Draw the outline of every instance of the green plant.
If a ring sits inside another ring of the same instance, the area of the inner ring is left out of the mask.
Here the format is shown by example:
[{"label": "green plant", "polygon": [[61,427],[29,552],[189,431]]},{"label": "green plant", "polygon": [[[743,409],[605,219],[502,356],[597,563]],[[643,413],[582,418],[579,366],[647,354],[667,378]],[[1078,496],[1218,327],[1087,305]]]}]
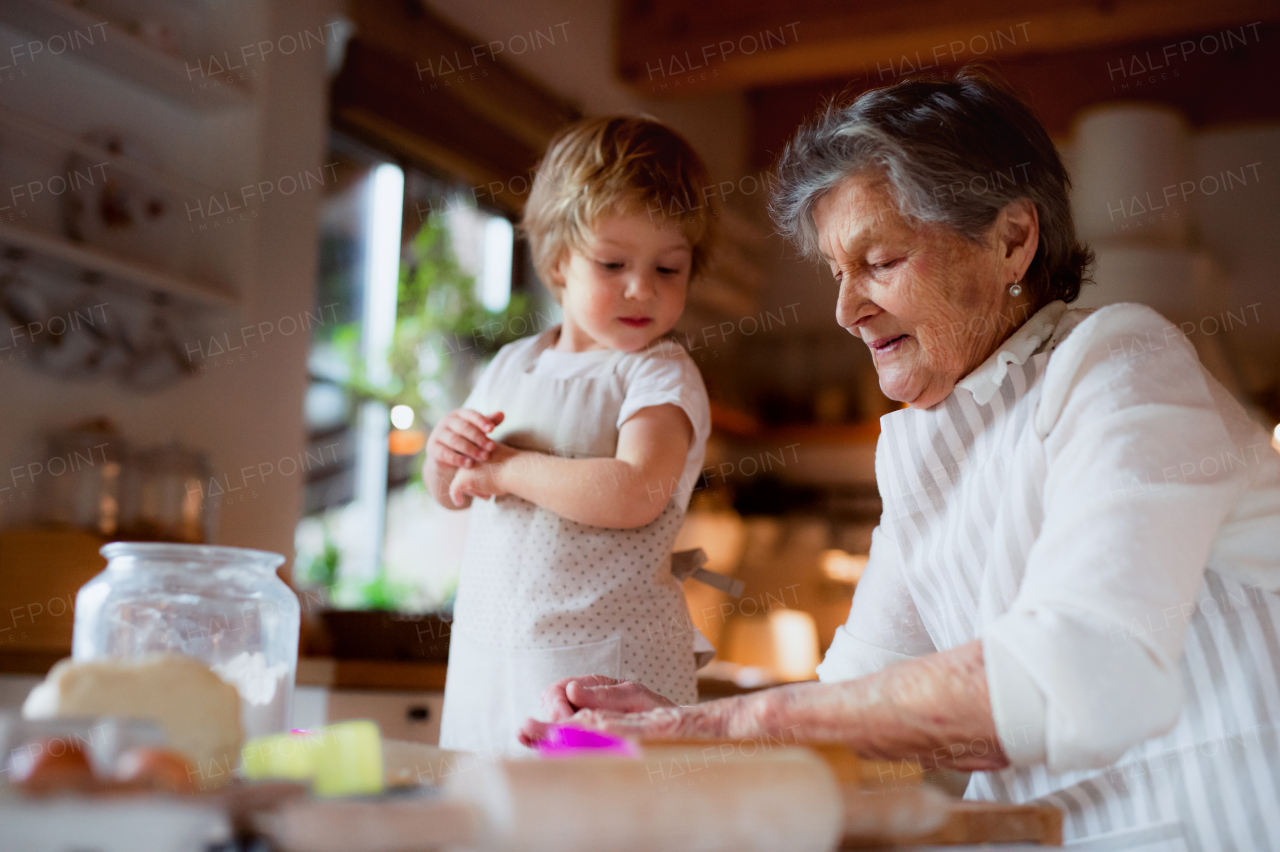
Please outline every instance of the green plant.
[{"label": "green plant", "polygon": [[[430,424],[461,403],[472,377],[464,368],[489,355],[516,337],[511,328],[523,331],[531,327],[528,298],[514,293],[505,310],[488,311],[476,294],[476,279],[461,266],[454,249],[446,217],[435,213],[428,217],[403,252],[397,288],[396,320],[388,359],[392,378],[386,383],[371,382],[362,351],[361,324],[358,320],[326,327],[325,342],[346,366],[346,376],[340,380],[354,408],[371,399],[389,406],[409,405],[423,424]],[[341,553],[325,528],[324,552],[309,559],[302,573],[308,581],[325,587],[334,606],[344,608],[400,610],[412,604],[416,588],[411,584],[389,581],[383,565],[372,580],[337,580]],[[333,269],[349,269],[350,246],[335,244],[330,250]],[[349,293],[352,283],[335,272],[326,286],[332,291]],[[420,481],[421,464],[410,464],[411,482]],[[451,602],[454,589],[446,590],[446,604]]]},{"label": "green plant", "polygon": [[324,533],[323,548],[321,552],[313,555],[300,566],[300,578],[309,584],[329,589],[335,584],[339,565],[341,560],[341,551],[332,537],[327,522],[323,528]]},{"label": "green plant", "polygon": [[380,570],[378,576],[367,582],[356,584],[354,591],[358,601],[354,608],[378,610],[397,611],[402,609],[415,590],[412,584],[395,582],[388,579],[384,570]]},{"label": "green plant", "polygon": [[429,215],[409,245],[400,272],[395,333],[389,359],[397,384],[388,403],[408,405],[430,422],[443,415],[448,406],[462,402],[457,397],[461,390],[457,367],[461,359],[472,361],[489,354],[514,339],[512,319],[527,316],[528,299],[515,293],[504,311],[487,310],[476,294],[475,279],[461,267],[454,252],[445,216]]},{"label": "green plant", "polygon": [[[517,337],[511,328],[529,329],[529,298],[515,293],[503,311],[489,311],[475,294],[475,277],[462,268],[454,251],[445,216],[431,214],[408,245],[400,267],[395,328],[388,356],[392,380],[385,384],[371,382],[360,351],[360,324],[351,322],[332,330],[331,343],[343,356],[349,367],[349,377],[343,384],[357,402],[374,399],[390,406],[406,404],[427,422],[433,422],[461,401],[458,394],[465,392],[466,376],[459,376],[459,366],[486,357]],[[516,318],[524,318],[526,322],[512,323]]]}]

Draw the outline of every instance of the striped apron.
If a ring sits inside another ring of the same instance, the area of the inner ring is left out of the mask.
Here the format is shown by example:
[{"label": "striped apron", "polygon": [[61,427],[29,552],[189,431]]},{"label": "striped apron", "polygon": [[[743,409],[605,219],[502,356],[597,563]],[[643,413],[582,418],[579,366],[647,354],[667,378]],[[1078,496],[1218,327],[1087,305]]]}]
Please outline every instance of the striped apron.
[{"label": "striped apron", "polygon": [[[1051,775],[1043,766],[973,774],[966,796],[974,799],[1051,804],[1065,811],[1065,836],[1088,850],[1280,850],[1280,752],[1276,723],[1280,716],[1280,676],[1273,661],[1280,660],[1280,596],[1240,584],[1211,569],[1206,570],[1180,665],[1186,698],[1181,719],[1169,733],[1134,747],[1110,768]],[[986,626],[1009,609],[1021,584],[1028,554],[1043,524],[1042,491],[1047,473],[1043,445],[1032,424],[1049,355],[1041,351],[1022,365],[1012,364],[999,392],[985,406],[961,391],[929,410],[905,409],[884,416],[875,467],[885,507],[880,527],[899,544],[905,581],[936,649],[946,650],[980,638]]]}]

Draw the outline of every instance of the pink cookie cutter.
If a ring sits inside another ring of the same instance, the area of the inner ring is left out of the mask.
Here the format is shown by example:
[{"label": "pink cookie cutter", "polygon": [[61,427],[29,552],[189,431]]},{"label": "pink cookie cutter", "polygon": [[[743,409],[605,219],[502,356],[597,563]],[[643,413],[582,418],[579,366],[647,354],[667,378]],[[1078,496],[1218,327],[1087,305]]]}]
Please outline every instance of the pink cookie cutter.
[{"label": "pink cookie cutter", "polygon": [[608,755],[632,758],[639,758],[641,753],[638,745],[627,739],[596,731],[565,725],[552,725],[548,730],[546,738],[537,744],[537,750],[540,756],[551,758],[597,755]]}]

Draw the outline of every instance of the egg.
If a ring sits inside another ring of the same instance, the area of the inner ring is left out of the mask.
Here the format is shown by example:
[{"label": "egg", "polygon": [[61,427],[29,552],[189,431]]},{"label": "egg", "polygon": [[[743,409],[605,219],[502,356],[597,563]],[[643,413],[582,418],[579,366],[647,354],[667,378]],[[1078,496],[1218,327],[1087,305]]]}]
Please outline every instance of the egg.
[{"label": "egg", "polygon": [[138,747],[125,752],[118,757],[115,767],[115,777],[117,781],[151,790],[185,794],[195,793],[196,789],[193,779],[195,772],[181,755],[169,749]]},{"label": "egg", "polygon": [[9,756],[8,769],[11,779],[25,792],[35,794],[54,794],[64,792],[82,792],[92,790],[97,785],[92,768],[82,748],[76,742],[60,737],[52,737],[35,742],[14,750]]}]

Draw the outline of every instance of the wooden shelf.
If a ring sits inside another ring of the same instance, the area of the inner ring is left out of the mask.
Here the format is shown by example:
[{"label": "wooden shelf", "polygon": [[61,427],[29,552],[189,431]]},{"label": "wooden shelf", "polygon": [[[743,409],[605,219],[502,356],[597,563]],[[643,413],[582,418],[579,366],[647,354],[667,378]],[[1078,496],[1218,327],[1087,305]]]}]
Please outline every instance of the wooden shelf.
[{"label": "wooden shelf", "polygon": [[[82,44],[78,49],[65,51],[60,55],[96,66],[195,110],[218,110],[248,106],[255,100],[252,92],[242,85],[224,80],[213,81],[204,74],[192,79],[186,61],[159,51],[119,27],[58,0],[7,0],[2,22],[47,42],[52,37],[66,38],[68,33],[77,31],[95,40],[92,45]],[[214,84],[201,87],[201,82]]]},{"label": "wooden shelf", "polygon": [[18,248],[28,253],[32,265],[54,272],[68,280],[84,278],[85,274],[107,278],[221,309],[234,310],[238,307],[238,299],[213,285],[186,280],[158,270],[138,262],[113,256],[93,247],[73,243],[63,238],[12,225],[0,224],[0,249]]},{"label": "wooden shelf", "polygon": [[163,170],[155,169],[128,157],[114,155],[102,148],[76,135],[52,126],[40,120],[0,105],[0,127],[6,127],[41,143],[94,160],[108,159],[112,169],[139,179],[151,186],[165,189],[180,198],[186,199],[217,194],[217,190],[199,182],[183,178]]}]

